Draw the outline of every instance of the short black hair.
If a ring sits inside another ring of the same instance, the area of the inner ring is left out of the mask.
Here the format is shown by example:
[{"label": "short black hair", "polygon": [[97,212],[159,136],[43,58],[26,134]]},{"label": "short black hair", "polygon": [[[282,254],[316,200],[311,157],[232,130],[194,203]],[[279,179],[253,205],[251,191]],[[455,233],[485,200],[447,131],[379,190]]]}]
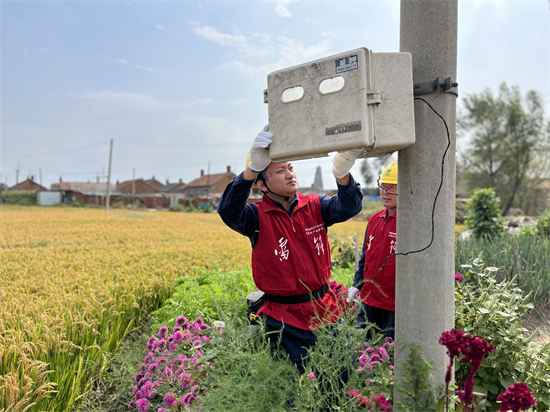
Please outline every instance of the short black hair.
[{"label": "short black hair", "polygon": [[261,181],[265,184],[266,184],[267,176],[266,178],[265,170],[259,173],[256,178],[256,182]]}]

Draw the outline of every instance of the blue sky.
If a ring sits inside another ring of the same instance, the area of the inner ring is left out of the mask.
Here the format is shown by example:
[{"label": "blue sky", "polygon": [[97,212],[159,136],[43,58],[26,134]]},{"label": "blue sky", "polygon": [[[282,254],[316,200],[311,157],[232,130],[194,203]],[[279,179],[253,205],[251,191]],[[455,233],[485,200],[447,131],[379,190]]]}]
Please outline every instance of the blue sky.
[{"label": "blue sky", "polygon": [[[263,1],[80,2],[76,1],[38,2],[1,2],[2,136],[0,182],[13,186],[19,167],[19,182],[32,174],[38,182],[41,168],[43,184],[48,187],[62,176],[64,181],[95,181],[98,174],[103,178],[107,174],[109,139],[114,139],[112,181],[131,179],[133,167],[137,177],[190,181],[210,166],[211,173],[223,173],[228,165],[237,173],[241,172],[252,140],[267,122],[267,105],[262,102],[269,72],[360,47],[366,47],[376,52],[399,51],[399,1],[297,1]],[[501,82],[520,86],[522,91],[537,90],[549,105],[549,3],[542,1],[459,1],[458,78],[460,96],[479,92],[488,87],[496,91]],[[330,158],[295,161],[300,187],[312,184],[317,164],[322,166],[325,187],[335,187]],[[351,170],[360,182],[359,166]]]}]

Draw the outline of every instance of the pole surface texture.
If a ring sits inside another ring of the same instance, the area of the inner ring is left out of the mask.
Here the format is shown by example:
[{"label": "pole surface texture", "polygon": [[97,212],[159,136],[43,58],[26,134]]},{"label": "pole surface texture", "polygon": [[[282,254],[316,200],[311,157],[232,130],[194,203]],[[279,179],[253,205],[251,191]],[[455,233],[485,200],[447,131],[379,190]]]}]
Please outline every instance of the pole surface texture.
[{"label": "pole surface texture", "polygon": [[[433,373],[435,387],[443,385],[447,363],[446,348],[437,343],[441,333],[454,327],[454,221],[455,199],[456,131],[456,98],[455,94],[439,92],[419,96],[430,104],[446,121],[450,134],[450,144],[444,160],[443,183],[437,199],[433,221],[434,233],[433,243],[424,251],[396,257],[396,342],[397,346],[395,364],[396,377],[402,383],[402,373],[398,367],[407,361],[409,353],[406,349],[399,349],[401,343],[410,343],[420,346],[420,351],[426,360],[433,362],[437,368]],[[405,253],[422,249],[431,243],[432,235],[432,210],[441,179],[443,157],[448,144],[447,134],[444,123],[424,101],[414,100],[416,144],[399,151],[398,162],[399,171],[398,176],[399,193],[397,219],[397,253]],[[413,81],[417,83],[430,82],[439,77],[441,81],[450,77],[453,82],[457,82],[457,0],[401,0],[400,23],[400,51],[412,53],[413,69]],[[396,401],[405,401],[397,395]]]}]

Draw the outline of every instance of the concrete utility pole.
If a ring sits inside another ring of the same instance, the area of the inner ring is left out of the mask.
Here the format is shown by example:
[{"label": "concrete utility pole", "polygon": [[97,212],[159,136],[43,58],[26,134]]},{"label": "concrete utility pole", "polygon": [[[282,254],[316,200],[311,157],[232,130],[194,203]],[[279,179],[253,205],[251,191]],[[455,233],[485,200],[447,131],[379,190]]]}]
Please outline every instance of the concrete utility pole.
[{"label": "concrete utility pole", "polygon": [[132,207],[134,206],[135,188],[135,168],[133,168],[132,183],[132,192],[131,197]]},{"label": "concrete utility pole", "polygon": [[[396,342],[419,345],[421,353],[428,361],[433,361],[437,369],[433,374],[435,385],[443,385],[447,363],[446,348],[438,343],[441,333],[454,327],[454,224],[456,137],[456,95],[439,91],[421,96],[446,120],[450,134],[450,146],[445,157],[443,183],[435,206],[433,243],[426,251],[396,257]],[[415,100],[415,114],[416,144],[399,151],[399,193],[397,219],[397,253],[404,253],[421,249],[429,244],[432,236],[432,208],[441,180],[442,160],[448,141],[444,123],[423,101]],[[400,51],[412,53],[413,71],[413,80],[415,84],[450,78],[452,82],[457,82],[457,23],[458,7],[457,0],[401,0],[400,25]],[[407,361],[409,352],[397,349],[395,361],[396,378],[401,381],[402,375],[398,368]]]},{"label": "concrete utility pole", "polygon": [[107,186],[106,193],[105,208],[108,212],[109,209],[110,197],[110,183],[111,171],[112,155],[113,143],[113,139],[110,140],[109,162],[108,169]]}]

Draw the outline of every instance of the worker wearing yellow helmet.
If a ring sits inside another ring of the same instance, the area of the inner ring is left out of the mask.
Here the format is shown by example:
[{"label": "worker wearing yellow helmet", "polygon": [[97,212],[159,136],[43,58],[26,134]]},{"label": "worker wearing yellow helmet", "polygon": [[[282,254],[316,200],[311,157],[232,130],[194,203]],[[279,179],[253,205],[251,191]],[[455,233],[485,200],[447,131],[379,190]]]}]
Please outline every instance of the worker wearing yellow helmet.
[{"label": "worker wearing yellow helmet", "polygon": [[[356,215],[362,208],[362,191],[349,172],[359,153],[348,152],[337,155],[333,160],[333,173],[336,179],[338,190],[336,195],[332,197],[321,194],[304,195],[298,192],[297,175],[291,162],[272,163],[269,153],[269,146],[274,138],[267,125],[253,142],[244,172],[228,184],[220,200],[218,211],[223,221],[232,229],[249,238],[252,246],[252,275],[257,288],[265,293],[265,300],[255,314],[265,316],[267,330],[281,330],[281,334],[270,334],[286,351],[300,373],[304,373],[303,359],[307,356],[307,350],[316,344],[314,329],[337,322],[343,314],[335,294],[328,285],[331,274],[330,246],[328,242],[328,228],[335,223],[342,222]],[[264,194],[262,200],[256,203],[247,203],[254,182]]]},{"label": "worker wearing yellow helmet", "polygon": [[364,327],[366,322],[374,324],[385,336],[394,339],[395,317],[395,257],[397,236],[396,231],[396,222],[398,190],[398,163],[392,163],[383,172],[378,181],[380,196],[384,209],[372,215],[369,219],[366,231],[362,254],[352,287],[348,291],[349,301],[360,300],[360,305],[357,318],[357,326]]}]

